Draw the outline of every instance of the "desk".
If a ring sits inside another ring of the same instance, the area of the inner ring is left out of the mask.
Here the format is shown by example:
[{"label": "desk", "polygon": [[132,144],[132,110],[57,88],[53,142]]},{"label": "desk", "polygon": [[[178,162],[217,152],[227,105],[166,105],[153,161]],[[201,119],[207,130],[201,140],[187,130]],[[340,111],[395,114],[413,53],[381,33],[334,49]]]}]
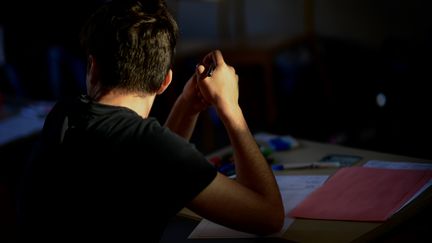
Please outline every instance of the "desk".
[{"label": "desk", "polygon": [[[355,222],[341,221],[316,220],[296,219],[294,223],[290,226],[283,236],[285,240],[279,239],[227,239],[195,240],[186,240],[189,234],[198,222],[199,217],[186,209],[179,213],[179,216],[170,223],[161,242],[169,242],[169,239],[176,239],[176,242],[265,242],[407,242],[419,242],[420,237],[432,239],[432,235],[429,231],[430,224],[429,221],[432,215],[432,190],[430,187],[427,191],[409,205],[400,211],[384,223]],[[328,154],[334,153],[341,154],[360,155],[363,159],[356,165],[361,165],[370,160],[406,161],[407,162],[432,162],[424,159],[409,157],[364,150],[329,144],[325,144],[303,140],[299,140],[301,144],[299,148],[294,150],[275,154],[278,158],[282,158],[287,162],[307,162],[316,161]],[[282,173],[286,174],[333,174],[337,169],[311,169],[309,170],[294,170]]]}]

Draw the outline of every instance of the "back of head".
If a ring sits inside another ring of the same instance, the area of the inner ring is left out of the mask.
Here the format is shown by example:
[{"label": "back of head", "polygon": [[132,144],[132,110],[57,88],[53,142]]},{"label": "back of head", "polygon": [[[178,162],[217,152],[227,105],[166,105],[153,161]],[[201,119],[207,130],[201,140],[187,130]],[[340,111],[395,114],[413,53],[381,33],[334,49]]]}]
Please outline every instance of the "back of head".
[{"label": "back of head", "polygon": [[100,71],[100,84],[106,89],[117,88],[126,92],[155,93],[161,85],[172,63],[178,30],[177,24],[168,10],[164,0],[113,0],[100,7],[90,18],[84,26],[81,33],[81,42],[87,53],[95,58]]}]

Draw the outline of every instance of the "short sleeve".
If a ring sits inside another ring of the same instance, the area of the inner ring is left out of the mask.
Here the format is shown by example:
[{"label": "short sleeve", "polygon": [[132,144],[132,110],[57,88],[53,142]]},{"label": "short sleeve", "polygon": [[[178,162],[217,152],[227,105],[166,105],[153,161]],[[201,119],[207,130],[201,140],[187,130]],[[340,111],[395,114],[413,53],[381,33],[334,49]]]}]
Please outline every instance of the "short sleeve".
[{"label": "short sleeve", "polygon": [[165,204],[165,208],[170,208],[176,212],[181,209],[213,181],[217,173],[216,168],[208,162],[204,155],[195,148],[195,146],[183,138],[172,132],[168,128],[160,127],[157,122],[150,129],[151,136],[147,136],[148,141],[146,143],[150,149],[148,150],[151,154],[148,158],[147,163],[152,163],[152,170],[157,171],[159,176],[155,181],[159,187],[160,191],[156,193],[161,198],[160,203]]}]

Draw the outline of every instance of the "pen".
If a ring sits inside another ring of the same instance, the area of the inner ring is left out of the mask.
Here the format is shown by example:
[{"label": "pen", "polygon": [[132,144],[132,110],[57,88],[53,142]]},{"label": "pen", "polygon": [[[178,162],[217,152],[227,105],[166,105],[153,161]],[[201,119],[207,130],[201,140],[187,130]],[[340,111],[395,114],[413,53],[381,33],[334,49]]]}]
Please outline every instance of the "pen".
[{"label": "pen", "polygon": [[213,73],[215,66],[213,62],[209,65],[207,72],[206,71],[206,76],[211,77]]},{"label": "pen", "polygon": [[337,168],[341,166],[340,163],[341,162],[302,162],[300,163],[294,163],[276,164],[272,165],[272,169],[274,170],[278,170],[297,169],[318,168]]}]

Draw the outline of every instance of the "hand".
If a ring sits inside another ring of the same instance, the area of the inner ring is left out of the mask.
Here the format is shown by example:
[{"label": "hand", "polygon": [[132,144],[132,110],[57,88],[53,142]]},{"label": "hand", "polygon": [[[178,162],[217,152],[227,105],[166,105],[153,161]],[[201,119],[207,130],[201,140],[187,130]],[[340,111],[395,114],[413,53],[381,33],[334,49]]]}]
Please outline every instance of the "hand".
[{"label": "hand", "polygon": [[198,78],[204,71],[204,67],[202,66],[197,66],[195,74],[192,75],[185,85],[182,92],[181,97],[183,99],[189,104],[189,106],[194,113],[199,113],[204,110],[208,108],[211,104],[209,103],[204,99],[203,98],[201,93],[198,87],[198,81],[197,83]]},{"label": "hand", "polygon": [[[225,110],[234,107],[238,107],[239,90],[238,87],[238,78],[234,68],[226,64],[220,51],[217,50],[206,55],[203,60],[202,65],[199,65],[197,69],[197,74],[198,78],[197,83],[200,93],[205,101],[215,106],[217,110]],[[207,76],[204,71],[213,61],[215,67],[211,76]]]}]

